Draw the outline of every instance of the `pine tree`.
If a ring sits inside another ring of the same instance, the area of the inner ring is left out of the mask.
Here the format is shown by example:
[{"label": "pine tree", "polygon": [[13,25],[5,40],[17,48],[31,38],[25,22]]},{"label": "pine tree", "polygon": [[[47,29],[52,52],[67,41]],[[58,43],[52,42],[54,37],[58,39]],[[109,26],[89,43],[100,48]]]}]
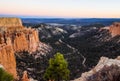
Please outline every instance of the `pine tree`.
[{"label": "pine tree", "polygon": [[64,80],[68,80],[69,79],[69,75],[70,71],[67,69],[68,65],[67,61],[65,60],[63,54],[59,53],[56,54],[56,56],[55,54],[53,59],[52,57],[49,61],[49,66],[46,71],[44,75],[44,79],[46,80],[57,81]]},{"label": "pine tree", "polygon": [[1,68],[0,69],[0,81],[13,81],[14,77],[13,79],[13,76]]}]

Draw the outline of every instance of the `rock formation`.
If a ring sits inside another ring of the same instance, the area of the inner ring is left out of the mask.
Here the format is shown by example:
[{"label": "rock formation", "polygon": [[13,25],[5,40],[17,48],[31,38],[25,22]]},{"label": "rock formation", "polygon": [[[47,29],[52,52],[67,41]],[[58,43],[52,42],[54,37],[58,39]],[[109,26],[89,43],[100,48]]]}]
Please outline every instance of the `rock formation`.
[{"label": "rock formation", "polygon": [[22,26],[22,21],[18,18],[6,18],[2,17],[4,18],[0,18],[0,27],[15,27]]},{"label": "rock formation", "polygon": [[2,64],[3,65],[5,70],[12,74],[14,77],[15,78],[17,78],[16,65],[16,63],[13,49],[11,45],[1,44],[0,47],[0,64]]},{"label": "rock formation", "polygon": [[107,66],[108,67],[112,66],[113,65],[118,65],[116,66],[120,67],[120,60],[118,58],[120,57],[118,57],[115,59],[110,59],[106,57],[101,57],[100,61],[99,62],[93,69],[88,72],[83,73],[80,78],[73,80],[76,81],[89,81],[87,80],[91,77],[95,77],[93,75],[102,69]]},{"label": "rock formation", "polygon": [[30,52],[35,52],[37,49],[39,42],[38,34],[36,30],[32,29],[25,29],[25,31],[19,32],[18,33],[16,32],[14,33],[14,37],[10,40],[14,40],[12,42],[14,50],[16,51],[14,52],[28,51],[26,52],[32,53]]},{"label": "rock formation", "polygon": [[24,71],[23,74],[22,81],[30,81],[28,78],[27,71]]},{"label": "rock formation", "polygon": [[111,25],[109,30],[112,36],[113,37],[119,35],[120,35],[120,22],[117,22],[113,23],[113,25]]},{"label": "rock formation", "polygon": [[37,51],[39,44],[40,44],[38,36],[38,31],[34,29],[30,28],[26,28],[23,26],[22,25],[22,21],[20,19],[16,18],[0,18],[0,64],[2,64],[4,66],[5,70],[12,74],[15,77],[13,78],[17,78],[16,65],[16,63],[14,53],[17,52],[21,52],[25,51],[31,53]]},{"label": "rock formation", "polygon": [[5,43],[9,44],[11,43],[13,47],[13,49],[15,52],[19,52],[26,51],[31,53],[36,51],[38,47],[39,40],[38,35],[38,31],[34,29],[30,28],[26,28],[22,26],[21,20],[17,18],[0,18],[0,30],[1,28],[0,35],[0,44]]}]

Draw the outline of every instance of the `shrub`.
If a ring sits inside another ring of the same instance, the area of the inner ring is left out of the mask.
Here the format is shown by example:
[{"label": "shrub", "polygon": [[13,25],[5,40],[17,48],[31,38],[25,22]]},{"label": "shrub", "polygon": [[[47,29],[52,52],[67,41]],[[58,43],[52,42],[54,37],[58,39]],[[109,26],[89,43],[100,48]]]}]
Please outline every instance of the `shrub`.
[{"label": "shrub", "polygon": [[13,76],[1,68],[0,69],[0,81],[13,81],[14,77],[13,79]]},{"label": "shrub", "polygon": [[51,58],[49,61],[49,66],[46,71],[44,75],[44,79],[47,80],[57,81],[64,80],[68,80],[69,79],[69,75],[70,71],[67,69],[68,65],[67,61],[65,60],[62,54],[58,53],[53,57],[55,58]]}]

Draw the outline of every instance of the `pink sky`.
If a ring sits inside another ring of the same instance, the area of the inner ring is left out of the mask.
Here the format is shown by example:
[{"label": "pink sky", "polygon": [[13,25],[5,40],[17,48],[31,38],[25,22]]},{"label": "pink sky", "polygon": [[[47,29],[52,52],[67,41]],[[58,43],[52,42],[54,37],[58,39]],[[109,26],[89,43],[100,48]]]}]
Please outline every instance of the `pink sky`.
[{"label": "pink sky", "polygon": [[1,0],[0,3],[0,14],[4,14],[17,15],[36,16],[44,16],[61,17],[99,17],[102,18],[100,17],[110,18],[108,17],[113,18],[120,18],[120,9],[119,9],[120,7],[119,2],[120,4],[120,0]]}]

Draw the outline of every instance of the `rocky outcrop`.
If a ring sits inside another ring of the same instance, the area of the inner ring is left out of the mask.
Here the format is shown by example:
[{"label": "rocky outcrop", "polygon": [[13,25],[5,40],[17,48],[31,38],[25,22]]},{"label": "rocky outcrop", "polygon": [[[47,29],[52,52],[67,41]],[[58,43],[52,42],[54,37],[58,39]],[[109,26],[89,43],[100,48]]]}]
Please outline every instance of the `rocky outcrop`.
[{"label": "rocky outcrop", "polygon": [[31,53],[36,51],[38,47],[39,42],[38,31],[34,29],[30,28],[26,28],[22,26],[22,23],[20,19],[16,18],[0,18],[0,30],[1,28],[0,35],[0,44],[5,43],[7,43],[7,45],[10,44],[12,44],[13,48],[14,51],[17,52],[27,51],[27,52]]},{"label": "rocky outcrop", "polygon": [[14,77],[15,78],[17,78],[16,65],[16,63],[13,49],[11,45],[1,44],[0,47],[0,64],[2,64],[3,65],[5,70],[12,74]]},{"label": "rocky outcrop", "polygon": [[15,36],[10,40],[14,40],[12,42],[14,50],[15,50],[15,52],[27,51],[27,52],[31,53],[36,51],[38,47],[39,41],[38,34],[36,30],[32,29],[25,29],[25,33],[24,31],[22,32],[17,33],[16,31],[16,35],[14,32]]},{"label": "rocky outcrop", "polygon": [[111,25],[109,30],[112,36],[113,37],[119,35],[120,35],[120,22],[117,22],[113,23],[113,25]]},{"label": "rocky outcrop", "polygon": [[37,51],[38,47],[40,43],[39,41],[38,34],[37,30],[31,28],[27,28],[22,26],[22,21],[18,18],[0,18],[0,64],[2,64],[4,66],[5,70],[12,74],[15,77],[13,78],[17,78],[16,63],[15,57],[14,53],[17,52],[23,52],[23,51],[27,52],[32,53],[36,51]]},{"label": "rocky outcrop", "polygon": [[90,81],[88,79],[91,77],[96,77],[94,76],[93,75],[105,67],[109,67],[113,65],[118,65],[116,66],[120,67],[120,60],[118,59],[119,57],[115,59],[110,59],[106,57],[101,57],[100,61],[99,62],[93,69],[88,72],[83,73],[80,78],[73,80],[76,81]]},{"label": "rocky outcrop", "polygon": [[27,71],[24,71],[22,79],[22,81],[30,81],[28,78]]}]

